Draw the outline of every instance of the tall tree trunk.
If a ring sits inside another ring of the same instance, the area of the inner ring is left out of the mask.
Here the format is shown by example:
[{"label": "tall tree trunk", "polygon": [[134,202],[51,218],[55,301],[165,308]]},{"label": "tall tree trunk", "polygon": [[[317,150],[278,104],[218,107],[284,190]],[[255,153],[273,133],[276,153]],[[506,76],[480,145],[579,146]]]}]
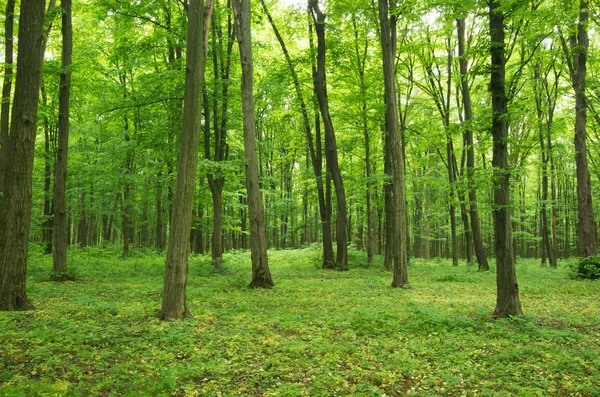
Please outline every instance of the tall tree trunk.
[{"label": "tall tree trunk", "polygon": [[502,0],[490,0],[489,5],[489,21],[491,40],[490,46],[491,64],[491,73],[490,82],[492,98],[492,136],[493,140],[494,194],[494,229],[497,272],[496,278],[497,284],[497,300],[494,315],[500,318],[522,314],[515,268],[512,256],[512,239],[509,182],[510,184],[510,173],[508,163],[508,152],[507,101],[505,85],[504,16],[503,11],[498,9]]},{"label": "tall tree trunk", "polygon": [[[357,64],[357,68],[360,85],[361,113],[362,130],[363,134],[365,149],[365,176],[367,180],[365,193],[366,201],[367,228],[366,239],[366,247],[368,259],[368,267],[372,265],[374,255],[376,250],[375,217],[372,201],[372,196],[373,184],[371,180],[372,172],[370,149],[370,138],[368,120],[367,93],[367,86],[365,80],[365,71],[368,48],[368,37],[365,41],[362,51],[359,47],[359,40],[358,27],[355,15],[353,15],[353,24],[355,40],[355,53]],[[359,249],[362,248],[363,233],[362,226],[363,222],[361,220],[359,224],[360,245]]]},{"label": "tall tree trunk", "polygon": [[489,270],[489,266],[486,253],[481,234],[479,215],[477,204],[477,194],[474,177],[475,162],[473,133],[470,124],[473,117],[469,84],[467,76],[468,70],[468,62],[465,53],[465,19],[460,17],[457,21],[459,58],[461,78],[461,89],[464,112],[465,131],[464,132],[467,149],[467,173],[470,219],[473,241],[479,270]]},{"label": "tall tree trunk", "polygon": [[87,237],[88,229],[87,216],[85,208],[85,196],[86,196],[85,192],[80,193],[79,206],[79,220],[77,234],[77,238],[78,246],[82,248],[87,246]]},{"label": "tall tree trunk", "polygon": [[212,181],[209,178],[209,185],[212,193],[213,211],[213,229],[211,251],[212,261],[214,268],[220,270],[222,266],[222,258],[224,250],[223,243],[223,201],[222,197],[223,185],[223,179],[218,178]]},{"label": "tall tree trunk", "polygon": [[447,167],[450,186],[450,199],[449,210],[451,231],[452,259],[453,266],[458,266],[458,242],[456,220],[456,207],[454,203],[456,186],[453,156],[453,148],[452,139],[447,129],[446,140],[447,142],[446,147]]},{"label": "tall tree trunk", "polygon": [[396,288],[408,286],[407,261],[407,240],[405,174],[403,143],[401,136],[397,102],[394,67],[394,50],[392,46],[392,33],[390,27],[390,20],[388,0],[378,0],[378,6],[383,57],[384,90],[386,109],[386,127],[390,156],[392,175],[392,203],[393,213],[392,222],[394,234],[393,253],[393,278],[392,287]]},{"label": "tall tree trunk", "polygon": [[336,263],[335,268],[339,270],[348,270],[347,235],[347,214],[345,190],[338,162],[337,146],[335,133],[329,110],[327,91],[325,67],[326,61],[325,24],[325,16],[321,11],[318,4],[318,0],[309,0],[309,5],[312,12],[315,30],[317,37],[317,69],[314,78],[314,85],[325,132],[325,152],[327,169],[331,175],[334,184],[336,195],[337,210],[336,231]]},{"label": "tall tree trunk", "polygon": [[0,191],[4,191],[4,185],[6,161],[8,157],[9,129],[10,110],[13,73],[14,39],[13,35],[14,25],[14,10],[16,0],[8,0],[6,5],[5,14],[4,39],[5,39],[4,58],[4,73],[2,93],[2,101],[0,107]]},{"label": "tall tree trunk", "polygon": [[[48,116],[45,114],[43,123],[44,135],[44,209],[43,207],[44,220],[42,224],[42,238],[44,253],[48,254],[52,253],[53,233],[53,227],[54,221],[53,217],[52,198],[51,188],[52,184],[52,164],[54,161],[54,156],[52,146],[53,135],[51,131],[51,124]],[[42,105],[46,109],[48,105],[48,98],[43,78],[40,85]]]},{"label": "tall tree trunk", "polygon": [[[227,132],[228,113],[228,103],[231,57],[235,36],[234,28],[230,15],[227,21],[227,48],[223,50],[223,34],[220,22],[213,14],[211,25],[212,35],[212,46],[213,72],[214,76],[212,110],[213,153],[211,157],[211,141],[210,137],[211,125],[211,116],[208,93],[205,88],[204,93],[204,115],[205,119],[204,134],[204,152],[206,159],[218,162],[226,161],[228,157]],[[214,173],[210,171],[207,175],[208,182],[211,192],[213,204],[213,230],[211,251],[213,266],[217,269],[221,268],[224,249],[223,242],[223,204],[222,195],[225,179],[221,171]],[[206,44],[208,39],[208,26],[205,26],[205,36]],[[219,110],[219,92],[220,91],[221,107]],[[207,25],[210,20],[206,19]]]},{"label": "tall tree trunk", "polygon": [[17,76],[13,103],[10,133],[5,144],[6,159],[0,172],[4,174],[4,182],[0,192],[0,260],[0,310],[10,311],[34,309],[26,294],[26,284],[28,243],[30,228],[33,163],[36,133],[39,92],[42,69],[42,59],[40,55],[43,33],[45,0],[23,0],[20,7],[19,30],[19,37],[20,50],[17,56]]},{"label": "tall tree trunk", "polygon": [[[203,243],[204,239],[204,235],[203,224],[202,220],[204,216],[204,203],[200,200],[198,204],[196,215],[198,219],[192,230],[192,251],[195,253],[204,254],[204,245]],[[205,186],[205,177],[201,175],[199,184],[201,192]]]},{"label": "tall tree trunk", "polygon": [[431,252],[431,191],[431,187],[426,182],[425,187],[425,228],[424,251],[424,258],[429,261],[432,257]]},{"label": "tall tree trunk", "polygon": [[66,211],[66,201],[65,197],[66,189],[68,153],[70,94],[72,46],[72,29],[71,0],[61,0],[62,16],[62,69],[60,77],[59,100],[58,142],[55,169],[55,181],[53,195],[54,216],[53,265],[52,273],[54,277],[59,277],[67,271],[67,234]]},{"label": "tall tree trunk", "polygon": [[578,256],[583,257],[593,256],[598,253],[597,242],[597,233],[593,210],[591,184],[587,156],[586,133],[587,111],[586,83],[587,61],[589,43],[588,34],[589,6],[587,0],[581,0],[579,4],[579,18],[577,26],[577,33],[569,37],[570,49],[563,38],[562,42],[570,73],[576,101],[575,110],[575,135],[574,139],[577,181],[578,223],[577,229],[578,237]]},{"label": "tall tree trunk", "polygon": [[186,79],[184,97],[184,110],[182,132],[178,157],[176,187],[169,237],[165,270],[162,306],[159,316],[161,320],[180,319],[191,316],[186,299],[186,292],[188,272],[189,236],[191,225],[199,147],[202,112],[202,89],[204,82],[204,72],[206,59],[203,40],[203,18],[204,0],[190,0],[188,7],[187,55],[186,64]]},{"label": "tall tree trunk", "polygon": [[[129,247],[130,243],[133,238],[133,226],[132,228],[133,216],[131,194],[131,181],[130,179],[133,173],[134,152],[129,131],[129,121],[127,116],[125,116],[124,125],[125,137],[125,141],[127,144],[125,166],[126,173],[125,178],[125,184],[123,196],[123,203],[122,207],[123,213],[122,220],[123,258],[128,258],[129,254]],[[123,83],[125,88],[125,78],[123,78]]]},{"label": "tall tree trunk", "polygon": [[[541,82],[541,77],[539,71],[540,67],[537,64],[534,70],[535,98],[536,105],[538,126],[541,157],[541,186],[540,209],[540,233],[542,237],[542,266],[545,265],[545,254],[547,254],[551,267],[556,269],[557,263],[548,225],[548,214],[547,205],[549,197],[549,182],[548,178],[549,158],[548,148],[546,146],[546,129],[551,130],[553,115],[553,106],[550,98],[544,93],[539,85]],[[549,105],[546,124],[544,122],[544,117],[543,102]]]},{"label": "tall tree trunk", "polygon": [[252,279],[249,288],[270,288],[274,286],[268,265],[266,231],[264,220],[264,208],[259,187],[257,153],[255,137],[256,129],[254,114],[253,71],[250,11],[250,0],[232,0],[242,68],[242,104],[244,139],[244,154],[246,165],[246,181],[248,204],[248,210],[250,221],[250,239],[252,263]]},{"label": "tall tree trunk", "polygon": [[155,242],[155,248],[161,251],[165,249],[163,236],[164,235],[163,212],[163,197],[162,188],[163,184],[162,171],[157,172],[156,195],[156,219]]}]

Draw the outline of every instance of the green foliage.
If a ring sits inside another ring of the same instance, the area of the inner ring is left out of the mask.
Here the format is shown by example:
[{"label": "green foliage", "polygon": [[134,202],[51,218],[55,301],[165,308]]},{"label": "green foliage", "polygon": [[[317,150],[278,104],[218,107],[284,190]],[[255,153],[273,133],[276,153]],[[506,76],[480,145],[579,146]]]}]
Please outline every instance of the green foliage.
[{"label": "green foliage", "polygon": [[223,270],[215,273],[209,256],[191,256],[187,300],[195,319],[165,324],[156,318],[161,299],[165,257],[152,250],[132,250],[130,259],[120,259],[120,246],[94,247],[69,251],[69,266],[77,276],[76,282],[55,283],[47,281],[52,257],[43,255],[41,248],[33,244],[30,257],[29,294],[38,309],[30,312],[0,313],[0,396],[99,396],[103,395],[202,396],[435,396],[458,395],[503,396],[569,395],[594,396],[600,392],[600,354],[599,292],[594,283],[581,283],[568,278],[568,268],[562,264],[556,272],[540,267],[538,262],[521,260],[517,266],[522,297],[527,315],[509,320],[492,320],[495,273],[478,271],[473,267],[452,267],[447,260],[435,262],[411,259],[410,275],[414,290],[390,289],[390,274],[382,269],[381,257],[376,257],[372,268],[365,268],[366,254],[350,250],[350,272],[335,272],[319,269],[320,253],[318,247],[270,252],[271,271],[278,284],[272,291],[248,290],[251,263],[248,252],[225,253]]},{"label": "green foliage", "polygon": [[580,259],[577,263],[571,265],[572,275],[574,278],[583,279],[590,279],[592,280],[600,278],[600,255],[592,256]]}]

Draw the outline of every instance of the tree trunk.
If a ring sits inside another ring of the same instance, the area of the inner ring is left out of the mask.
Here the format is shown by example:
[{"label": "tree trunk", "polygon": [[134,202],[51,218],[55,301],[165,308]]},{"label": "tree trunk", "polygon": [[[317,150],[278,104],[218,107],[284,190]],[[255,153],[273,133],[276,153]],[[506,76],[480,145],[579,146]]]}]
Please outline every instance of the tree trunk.
[{"label": "tree trunk", "polygon": [[79,206],[79,219],[77,236],[77,240],[78,246],[82,248],[87,246],[87,235],[88,231],[87,216],[85,208],[85,196],[86,196],[85,192],[80,193]]},{"label": "tree trunk", "polygon": [[[51,188],[52,184],[52,165],[54,158],[52,147],[52,142],[53,138],[49,118],[46,114],[43,118],[44,120],[44,179],[44,207],[43,211],[44,215],[44,219],[42,225],[42,238],[44,253],[48,254],[52,253],[53,235],[53,227],[54,221],[53,217],[52,198]],[[42,106],[47,107],[47,94],[45,87],[44,81],[42,78],[40,87],[41,91]]]},{"label": "tree trunk", "polygon": [[335,268],[338,270],[348,270],[347,236],[347,214],[345,190],[338,162],[337,146],[335,133],[329,110],[329,105],[327,95],[327,91],[325,67],[326,60],[325,27],[325,16],[321,11],[318,4],[318,0],[309,0],[309,5],[312,11],[315,30],[317,37],[317,69],[314,78],[314,85],[325,132],[325,152],[327,169],[331,175],[334,184],[336,195],[337,210],[336,231],[336,263]]},{"label": "tree trunk", "polygon": [[[198,204],[196,215],[198,219],[192,230],[192,252],[200,254],[204,254],[204,243],[203,245],[204,237],[204,226],[203,222],[204,212],[204,203],[200,200]],[[200,181],[200,190],[203,191],[205,184],[205,180],[204,176],[201,176]]]},{"label": "tree trunk", "polygon": [[71,0],[61,0],[62,16],[62,69],[60,77],[59,102],[58,141],[55,169],[55,181],[53,195],[54,216],[53,265],[52,273],[54,277],[61,277],[67,270],[67,234],[66,211],[66,201],[65,197],[67,176],[68,150],[70,99],[70,94],[72,46],[72,29]]},{"label": "tree trunk", "polygon": [[[212,46],[213,72],[214,76],[212,110],[213,153],[211,156],[211,114],[210,110],[208,92],[204,89],[204,115],[205,119],[204,134],[204,149],[205,159],[217,162],[227,161],[228,156],[227,134],[228,108],[228,101],[231,59],[235,35],[234,29],[230,15],[227,21],[227,48],[223,50],[223,34],[220,22],[214,15],[211,24],[212,36]],[[213,230],[211,252],[214,269],[221,269],[222,265],[224,248],[223,243],[223,207],[222,194],[225,181],[222,171],[208,173],[207,177],[212,196],[213,208]],[[206,44],[208,39],[208,26],[205,27],[205,38]],[[220,91],[221,107],[219,110],[219,92]],[[207,25],[210,19],[204,19]]]},{"label": "tree trunk", "polygon": [[16,0],[8,0],[5,11],[5,17],[4,36],[5,40],[4,59],[4,73],[2,93],[2,101],[0,107],[0,192],[4,191],[4,185],[6,161],[8,156],[9,131],[10,125],[9,123],[13,72],[14,39],[13,35],[14,23],[14,10]]},{"label": "tree trunk", "polygon": [[26,289],[27,257],[31,215],[32,179],[39,92],[42,68],[41,46],[43,41],[44,11],[45,2],[41,0],[23,0],[21,4],[19,24],[19,38],[20,50],[17,57],[17,76],[13,103],[10,133],[5,144],[7,157],[1,170],[4,178],[0,199],[0,275],[0,310],[10,311],[34,309],[27,296]]},{"label": "tree trunk", "polygon": [[489,266],[486,253],[481,234],[479,215],[477,205],[477,197],[474,176],[475,163],[474,158],[474,145],[473,134],[470,125],[473,116],[471,103],[469,83],[467,78],[468,66],[468,62],[465,56],[465,18],[457,18],[458,41],[462,99],[464,108],[465,136],[465,142],[467,146],[467,178],[469,189],[468,195],[469,199],[470,220],[474,246],[479,270],[489,270]]},{"label": "tree trunk", "polygon": [[388,0],[378,0],[378,5],[383,59],[384,90],[386,109],[386,127],[390,156],[392,175],[393,229],[394,233],[393,254],[393,277],[392,288],[404,287],[408,285],[407,262],[407,230],[405,178],[405,167],[403,145],[400,129],[396,91],[394,67],[394,50],[392,46],[392,33],[390,29],[390,18],[388,10]]},{"label": "tree trunk", "polygon": [[248,210],[250,221],[250,239],[252,263],[252,279],[249,288],[270,288],[274,286],[268,264],[266,233],[264,219],[264,209],[259,184],[258,166],[255,136],[256,128],[254,114],[253,71],[250,11],[250,0],[232,0],[242,68],[242,105],[244,140],[244,155],[246,163],[246,182],[248,202]]},{"label": "tree trunk", "polygon": [[522,314],[515,268],[512,256],[512,241],[510,197],[509,191],[510,173],[508,162],[508,152],[507,101],[505,85],[504,18],[503,11],[498,9],[500,5],[500,0],[491,0],[489,4],[491,41],[490,47],[491,63],[491,72],[490,83],[492,98],[492,135],[493,139],[494,195],[494,208],[493,212],[494,220],[495,247],[497,271],[496,279],[497,283],[497,300],[494,315],[501,318]]},{"label": "tree trunk", "polygon": [[577,34],[570,37],[570,50],[563,39],[563,49],[566,55],[576,100],[575,113],[575,135],[574,139],[577,182],[578,224],[577,228],[578,238],[578,256],[583,257],[593,256],[598,253],[597,244],[597,233],[593,210],[591,184],[587,156],[586,133],[587,111],[586,83],[587,61],[589,44],[588,33],[588,24],[589,16],[587,0],[581,0],[579,4],[579,18],[577,26]]},{"label": "tree trunk", "polygon": [[209,179],[210,190],[212,194],[213,210],[213,230],[211,251],[212,257],[212,261],[214,268],[220,270],[222,266],[224,248],[223,245],[223,201],[222,197],[223,185],[223,179],[219,178],[215,180]]},{"label": "tree trunk", "polygon": [[[549,179],[548,181],[549,155],[546,145],[546,129],[548,129],[548,136],[550,136],[550,131],[552,126],[553,112],[552,98],[544,94],[539,86],[541,79],[539,71],[539,64],[534,69],[535,99],[536,105],[538,126],[541,157],[541,186],[540,209],[540,232],[542,239],[542,266],[545,266],[545,258],[547,255],[551,268],[557,268],[557,263],[553,245],[550,236],[547,205],[549,197]],[[544,122],[544,114],[543,103],[549,105],[546,124]]]},{"label": "tree trunk", "polygon": [[163,199],[162,186],[163,182],[162,177],[162,171],[159,171],[157,175],[156,192],[156,219],[155,242],[155,248],[161,251],[165,249],[163,236],[164,235],[163,212]]},{"label": "tree trunk", "polygon": [[[360,83],[361,113],[362,130],[363,134],[365,149],[365,166],[366,188],[365,194],[366,200],[367,229],[366,238],[366,247],[368,259],[368,266],[371,267],[376,248],[375,223],[375,216],[372,201],[372,196],[373,184],[371,180],[372,168],[370,156],[370,138],[368,122],[367,91],[367,86],[365,80],[365,71],[368,48],[368,40],[365,38],[365,44],[361,54],[358,41],[358,28],[356,18],[353,18],[353,25],[355,37],[355,52],[358,68],[358,75]],[[360,242],[359,249],[362,249],[363,233],[363,222],[359,221],[360,229],[359,228]]]},{"label": "tree trunk", "polygon": [[202,114],[202,89],[204,81],[204,72],[206,59],[203,40],[203,29],[204,21],[202,17],[204,6],[204,0],[190,0],[188,10],[187,54],[186,65],[186,79],[184,97],[184,110],[182,132],[178,157],[175,197],[170,229],[165,270],[162,306],[159,316],[161,320],[180,319],[192,316],[187,305],[186,297],[189,245],[188,240],[191,227],[192,214],[199,146]]}]

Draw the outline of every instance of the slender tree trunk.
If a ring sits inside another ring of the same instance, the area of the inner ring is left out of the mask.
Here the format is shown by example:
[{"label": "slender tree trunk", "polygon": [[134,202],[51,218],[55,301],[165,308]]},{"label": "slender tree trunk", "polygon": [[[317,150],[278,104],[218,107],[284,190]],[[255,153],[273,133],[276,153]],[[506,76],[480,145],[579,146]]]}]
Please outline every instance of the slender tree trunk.
[{"label": "slender tree trunk", "polygon": [[[195,253],[204,254],[204,247],[203,243],[204,239],[203,220],[204,214],[204,203],[200,200],[198,204],[196,215],[198,219],[192,230],[192,251]],[[199,184],[201,192],[204,188],[205,184],[205,177],[201,175]]]},{"label": "slender tree trunk", "polygon": [[384,201],[385,223],[384,268],[387,270],[392,270],[394,250],[394,219],[393,196],[393,185],[392,164],[391,160],[392,156],[390,139],[386,126],[384,133],[384,173],[389,179],[384,181],[383,190]]},{"label": "slender tree trunk", "polygon": [[182,133],[178,158],[175,197],[171,222],[166,260],[162,306],[159,316],[161,320],[180,319],[192,316],[187,306],[186,289],[187,285],[189,245],[188,241],[191,225],[199,146],[202,114],[202,89],[204,82],[204,73],[206,58],[204,49],[203,34],[203,22],[204,0],[190,0],[188,8],[188,22],[186,72]]},{"label": "slender tree trunk", "polygon": [[315,30],[317,37],[317,69],[314,79],[315,90],[325,131],[325,152],[327,167],[334,184],[336,195],[337,210],[336,231],[336,270],[348,270],[347,236],[347,214],[345,190],[338,162],[337,146],[335,133],[329,110],[327,91],[325,67],[326,60],[325,27],[325,16],[321,11],[318,4],[318,0],[309,0],[309,5],[312,11]]},{"label": "slender tree trunk", "polygon": [[425,184],[425,228],[424,251],[424,258],[429,261],[432,257],[431,252],[431,222],[430,218],[431,212],[431,189],[429,184]]},{"label": "slender tree trunk", "polygon": [[494,315],[500,318],[522,314],[515,268],[512,256],[512,241],[510,195],[509,191],[510,175],[508,163],[508,153],[507,102],[505,86],[504,16],[503,11],[498,9],[502,0],[492,0],[489,2],[491,41],[490,47],[491,61],[491,76],[490,81],[493,113],[492,118],[494,183],[494,227],[497,273],[497,300]]},{"label": "slender tree trunk", "polygon": [[396,288],[408,286],[407,261],[407,228],[404,153],[399,121],[394,68],[394,50],[392,46],[392,33],[390,29],[390,18],[388,8],[388,0],[378,0],[378,6],[383,57],[384,92],[386,108],[386,128],[391,157],[393,210],[393,227],[394,233],[393,254],[394,262],[392,287]]},{"label": "slender tree trunk", "polygon": [[214,268],[220,270],[222,266],[224,248],[223,245],[223,202],[222,197],[223,185],[221,177],[214,180],[209,179],[210,190],[212,194],[213,210],[213,230],[211,251],[212,257],[212,261]]},{"label": "slender tree trunk", "polygon": [[446,148],[447,152],[447,167],[450,186],[450,201],[449,210],[451,231],[452,259],[453,266],[458,266],[459,257],[456,219],[456,207],[454,203],[456,186],[453,158],[453,147],[452,140],[447,130],[446,140],[447,140]]},{"label": "slender tree trunk", "polygon": [[[366,245],[368,260],[368,267],[372,266],[373,257],[376,249],[375,222],[375,216],[372,201],[372,196],[373,184],[371,180],[372,174],[372,170],[370,150],[370,138],[368,122],[367,89],[365,78],[365,72],[366,60],[368,49],[368,39],[365,39],[365,43],[361,53],[359,46],[358,27],[356,18],[353,18],[353,25],[355,37],[355,52],[358,68],[358,75],[360,83],[361,113],[362,130],[363,134],[365,149],[365,176],[367,180],[365,193],[366,201],[367,230],[366,237]],[[363,233],[362,220],[359,225],[360,244],[359,249],[362,249]]]},{"label": "slender tree trunk", "polygon": [[88,231],[87,216],[85,206],[85,196],[86,196],[85,192],[80,193],[79,206],[79,219],[77,235],[77,240],[78,246],[82,248],[87,246],[87,235]]},{"label": "slender tree trunk", "polygon": [[554,257],[558,260],[559,256],[558,243],[558,230],[557,226],[558,218],[558,205],[556,192],[556,188],[554,164],[554,157],[552,149],[551,127],[549,126],[547,129],[547,149],[549,158],[550,168],[550,185],[551,191],[552,213],[552,235],[553,249]]},{"label": "slender tree trunk", "polygon": [[467,147],[467,178],[469,189],[468,195],[469,199],[470,220],[475,252],[478,263],[479,270],[489,270],[489,266],[486,253],[481,234],[479,215],[477,204],[477,193],[474,178],[475,161],[473,133],[470,124],[473,117],[469,85],[467,77],[468,69],[468,62],[465,53],[465,18],[457,18],[458,41],[462,99],[464,108],[465,133],[465,140]]},{"label": "slender tree trunk", "polygon": [[[52,253],[53,235],[53,227],[54,221],[53,217],[52,198],[51,188],[52,184],[52,165],[54,158],[51,141],[53,140],[50,121],[48,116],[43,116],[44,121],[43,125],[44,133],[44,206],[43,212],[44,214],[44,220],[42,224],[42,238],[44,253],[48,254]],[[45,87],[44,81],[42,78],[40,88],[41,92],[42,106],[47,109],[48,103],[47,93]]]},{"label": "slender tree trunk", "polygon": [[13,35],[14,23],[14,18],[15,0],[8,0],[6,5],[5,14],[4,39],[5,39],[4,58],[4,73],[2,93],[2,101],[0,107],[0,192],[4,190],[4,185],[6,161],[8,157],[9,129],[10,110],[13,73],[14,39]]},{"label": "slender tree trunk", "polygon": [[257,155],[255,136],[256,128],[254,115],[253,68],[250,15],[251,17],[250,0],[232,0],[242,68],[242,104],[244,139],[244,154],[246,165],[246,182],[248,202],[248,210],[250,221],[250,239],[252,263],[252,279],[249,288],[270,288],[274,286],[271,276],[268,263],[266,233],[264,219],[264,208],[259,187],[259,181]]},{"label": "slender tree trunk", "polygon": [[[227,21],[227,48],[223,49],[223,34],[220,22],[213,14],[211,26],[212,34],[212,65],[214,77],[212,109],[213,154],[211,156],[211,116],[208,93],[205,88],[204,93],[204,115],[205,119],[204,134],[204,150],[205,158],[217,162],[226,161],[228,157],[227,134],[229,82],[231,59],[235,35],[233,24],[230,15]],[[211,251],[213,266],[217,269],[221,269],[222,265],[224,248],[223,221],[223,204],[222,195],[225,179],[220,172],[215,173],[208,173],[207,177],[212,196],[213,206],[213,230]],[[205,40],[208,44],[208,26],[205,27]],[[221,108],[219,108],[219,92],[220,90]],[[208,25],[209,20],[205,19]]]},{"label": "slender tree trunk", "polygon": [[67,176],[68,150],[70,99],[70,94],[72,46],[72,31],[71,0],[61,0],[62,16],[62,69],[60,77],[59,100],[58,143],[55,168],[55,181],[53,195],[54,216],[53,265],[52,273],[54,277],[61,277],[67,270],[67,234],[66,211],[66,201],[65,197]]},{"label": "slender tree trunk", "polygon": [[0,310],[9,311],[34,309],[26,294],[27,261],[31,214],[32,179],[39,92],[42,69],[42,59],[39,54],[41,49],[44,23],[44,10],[45,2],[41,0],[23,0],[21,4],[19,24],[19,49],[17,60],[17,74],[9,135],[4,145],[6,156],[4,165],[0,171],[4,178],[0,193],[0,246]]},{"label": "slender tree trunk", "polygon": [[155,248],[161,251],[165,249],[163,236],[164,235],[163,212],[163,199],[162,186],[163,182],[162,175],[162,171],[159,171],[157,175],[156,192],[156,218],[155,241]]},{"label": "slender tree trunk", "polygon": [[[546,128],[551,130],[553,115],[553,111],[552,104],[548,101],[553,99],[549,98],[540,91],[542,91],[540,86],[541,78],[539,71],[539,65],[536,65],[534,72],[535,95],[537,112],[537,116],[541,157],[541,186],[540,209],[540,232],[542,239],[542,266],[545,266],[545,254],[547,254],[551,267],[556,269],[557,265],[555,254],[550,236],[547,205],[549,197],[549,182],[548,178],[549,156],[546,145]],[[547,118],[547,122],[544,124],[544,116],[543,103],[549,104]]]}]

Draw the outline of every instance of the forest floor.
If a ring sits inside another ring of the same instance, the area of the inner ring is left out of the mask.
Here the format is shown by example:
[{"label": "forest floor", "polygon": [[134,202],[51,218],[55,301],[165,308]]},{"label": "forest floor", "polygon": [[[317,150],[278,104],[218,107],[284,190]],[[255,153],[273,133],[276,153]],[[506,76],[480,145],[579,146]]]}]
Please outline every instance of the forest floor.
[{"label": "forest floor", "polygon": [[0,313],[0,396],[407,396],[600,396],[600,282],[570,280],[567,262],[560,262],[558,271],[540,267],[539,260],[520,260],[517,266],[524,316],[510,320],[492,320],[495,299],[495,272],[478,272],[475,266],[452,267],[448,261],[413,259],[408,271],[413,289],[390,289],[391,274],[383,269],[381,258],[376,258],[373,268],[366,268],[366,255],[351,250],[349,272],[319,270],[319,248],[268,252],[275,288],[271,290],[249,290],[251,261],[248,253],[226,254],[222,272],[213,271],[209,256],[192,256],[189,269],[188,302],[195,319],[168,323],[157,320],[163,282],[164,255],[141,250],[122,261],[117,247],[70,250],[69,262],[78,280],[62,283],[48,281],[52,256],[43,256],[34,245],[30,257],[28,292],[37,309],[29,312]]}]

